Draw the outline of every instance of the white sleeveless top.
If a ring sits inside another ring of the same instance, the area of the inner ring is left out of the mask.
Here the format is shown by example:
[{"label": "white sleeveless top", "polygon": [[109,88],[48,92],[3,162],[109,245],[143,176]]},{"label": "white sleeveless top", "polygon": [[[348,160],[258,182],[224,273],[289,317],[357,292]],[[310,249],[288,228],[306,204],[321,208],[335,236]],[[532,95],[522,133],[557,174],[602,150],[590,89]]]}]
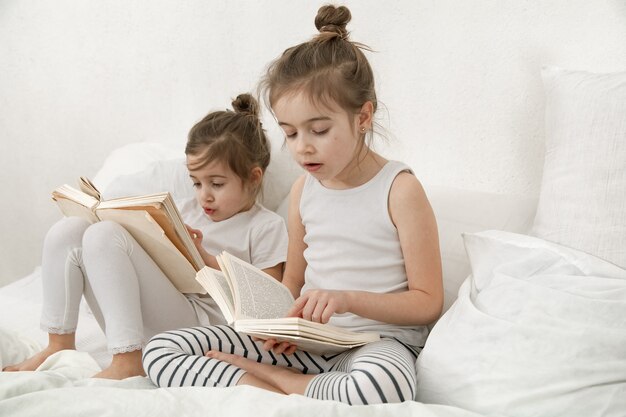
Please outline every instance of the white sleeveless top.
[{"label": "white sleeveless top", "polygon": [[[388,206],[388,199],[392,183],[398,174],[404,171],[411,172],[410,168],[401,162],[389,161],[370,181],[357,187],[343,190],[328,189],[312,176],[307,174],[300,202],[300,212],[305,231],[304,241],[307,246],[303,254],[307,264],[302,292],[312,289],[357,290],[379,293],[403,292],[409,288],[397,230],[390,217]],[[389,324],[358,316],[352,313],[344,313],[331,316],[330,324],[356,331],[373,331],[385,336],[394,337],[405,343],[416,346],[423,346],[428,332],[426,326],[405,326]]]}]

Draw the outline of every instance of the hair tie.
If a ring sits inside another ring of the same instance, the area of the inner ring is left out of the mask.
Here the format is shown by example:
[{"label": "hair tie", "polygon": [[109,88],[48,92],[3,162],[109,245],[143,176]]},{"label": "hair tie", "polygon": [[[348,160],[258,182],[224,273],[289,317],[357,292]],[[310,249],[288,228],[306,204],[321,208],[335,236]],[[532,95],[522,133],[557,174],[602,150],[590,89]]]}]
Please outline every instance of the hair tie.
[{"label": "hair tie", "polygon": [[347,40],[348,36],[348,32],[343,28],[337,25],[332,24],[328,24],[323,26],[319,29],[320,34],[321,33],[327,32],[336,34],[342,40]]}]

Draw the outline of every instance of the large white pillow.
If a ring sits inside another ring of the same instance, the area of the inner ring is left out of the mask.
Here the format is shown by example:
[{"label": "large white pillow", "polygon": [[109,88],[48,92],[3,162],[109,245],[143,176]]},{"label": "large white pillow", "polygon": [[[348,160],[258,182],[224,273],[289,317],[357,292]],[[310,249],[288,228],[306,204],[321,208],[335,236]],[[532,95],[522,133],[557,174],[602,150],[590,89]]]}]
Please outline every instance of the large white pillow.
[{"label": "large white pillow", "polygon": [[597,74],[579,71],[571,71],[550,67],[543,70],[542,74],[546,92],[546,149],[543,176],[537,212],[532,231],[533,235],[590,253],[626,268],[626,72],[607,74]]},{"label": "large white pillow", "polygon": [[598,416],[623,416],[626,406],[626,270],[588,254],[533,237],[499,231],[489,231],[464,236],[473,274],[462,286],[457,300],[434,327],[417,362],[418,387],[416,399],[422,402],[451,405],[486,415],[505,415],[510,417],[565,416],[593,417]]}]

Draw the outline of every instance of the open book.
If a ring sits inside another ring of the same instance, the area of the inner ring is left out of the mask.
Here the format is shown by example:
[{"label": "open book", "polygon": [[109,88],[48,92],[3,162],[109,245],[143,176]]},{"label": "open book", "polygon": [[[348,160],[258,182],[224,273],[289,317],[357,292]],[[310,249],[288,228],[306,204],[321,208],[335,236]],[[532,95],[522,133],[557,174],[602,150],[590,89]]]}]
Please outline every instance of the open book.
[{"label": "open book", "polygon": [[228,323],[233,325],[235,330],[263,339],[273,338],[279,341],[288,341],[297,345],[300,349],[319,354],[335,353],[371,342],[379,340],[379,335],[375,333],[362,333],[350,331],[331,325],[308,321],[298,317],[284,317],[295,301],[288,288],[271,276],[250,264],[226,252],[222,252],[217,258],[221,271],[205,267],[197,273],[196,278],[218,304]]},{"label": "open book", "polygon": [[79,181],[80,190],[65,184],[52,191],[52,196],[65,216],[79,216],[93,223],[102,220],[112,220],[123,226],[152,258],[179,291],[186,293],[207,293],[195,279],[196,272],[205,266],[204,262],[185,226],[180,214],[169,193],[161,193],[113,199],[102,202],[100,193],[89,179],[81,177]]}]

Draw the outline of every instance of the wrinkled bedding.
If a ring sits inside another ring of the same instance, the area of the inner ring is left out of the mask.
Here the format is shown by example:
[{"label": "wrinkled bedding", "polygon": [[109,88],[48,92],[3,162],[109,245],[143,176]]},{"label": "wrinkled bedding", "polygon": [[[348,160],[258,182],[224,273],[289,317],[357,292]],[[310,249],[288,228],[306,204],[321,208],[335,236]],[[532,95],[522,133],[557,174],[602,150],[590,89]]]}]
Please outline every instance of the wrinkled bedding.
[{"label": "wrinkled bedding", "polygon": [[[283,396],[251,387],[217,388],[175,388],[157,389],[147,378],[137,377],[119,381],[88,378],[108,364],[110,357],[105,348],[105,338],[84,304],[81,310],[77,335],[77,351],[64,351],[51,356],[36,372],[0,373],[0,416],[15,417],[40,416],[133,416],[140,417],[201,416],[311,416],[384,416],[475,417],[480,415],[454,407],[408,402],[401,404],[351,407],[340,403],[314,400],[298,395]],[[25,359],[45,345],[48,336],[39,329],[39,315],[41,306],[40,271],[36,272],[0,290],[0,365],[5,366]]]},{"label": "wrinkled bedding", "polygon": [[[185,415],[386,416],[580,416],[623,415],[626,403],[626,271],[592,256],[532,237],[506,232],[489,231],[464,236],[473,274],[461,286],[458,299],[436,324],[418,361],[418,400],[401,404],[355,407],[333,402],[312,400],[298,395],[283,396],[250,387],[238,387],[221,389],[189,388],[156,389],[147,378],[139,377],[116,381],[88,378],[109,362],[103,334],[86,308],[81,311],[77,341],[78,351],[64,351],[50,357],[36,372],[0,373],[0,416],[106,416],[110,415],[159,416]],[[41,300],[39,270],[0,290],[0,362],[4,365],[22,360],[45,345],[46,336],[38,327]]]}]

